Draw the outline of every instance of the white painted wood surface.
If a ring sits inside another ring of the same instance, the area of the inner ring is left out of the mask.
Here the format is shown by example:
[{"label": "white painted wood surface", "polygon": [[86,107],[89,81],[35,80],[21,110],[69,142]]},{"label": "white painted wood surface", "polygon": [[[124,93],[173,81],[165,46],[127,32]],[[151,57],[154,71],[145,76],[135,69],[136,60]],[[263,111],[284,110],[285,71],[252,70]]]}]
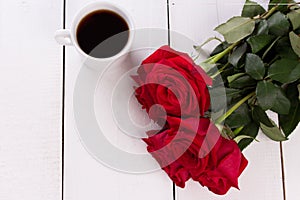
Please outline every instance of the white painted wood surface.
[{"label": "white painted wood surface", "polygon": [[12,0],[6,1],[0,0],[0,52],[1,56],[0,91],[0,125],[1,129],[0,136],[0,199],[7,200],[39,200],[43,199],[52,200],[61,199],[61,100],[62,81],[61,77],[62,63],[62,49],[53,38],[54,31],[61,28],[62,10],[62,4],[60,0]]},{"label": "white painted wood surface", "polygon": [[300,145],[300,124],[296,129],[291,135],[289,140],[283,143],[283,157],[285,165],[285,170],[286,194],[287,200],[299,199],[300,195],[299,185],[300,171],[300,161],[299,157]]},{"label": "white painted wood surface", "polygon": [[[62,120],[61,116],[62,98],[62,47],[56,44],[53,38],[54,31],[62,28],[63,14],[63,0],[48,1],[44,0],[0,0],[0,51],[1,55],[0,94],[0,199],[7,200],[38,200],[42,199],[53,200],[60,200],[62,195],[61,174],[61,134]],[[65,174],[64,200],[101,199],[117,200],[122,199],[143,199],[172,200],[172,184],[163,172],[140,175],[123,174],[104,167],[91,157],[82,146],[77,135],[73,116],[72,103],[74,85],[81,66],[78,54],[73,47],[66,47],[66,83],[65,134]],[[240,180],[240,191],[233,189],[225,197],[219,197],[210,193],[199,185],[192,182],[188,182],[185,189],[176,188],[176,200],[185,200],[203,199],[212,200],[217,199],[240,200],[256,199],[263,200],[283,200],[283,195],[279,144],[274,143],[260,135],[260,143],[254,144],[244,152],[250,163]],[[242,0],[231,0],[227,1],[217,0],[210,1],[198,0],[170,0],[170,29],[187,36],[187,44],[177,40],[176,34],[171,34],[171,45],[190,52],[192,40],[199,44],[215,33],[212,31],[215,26],[240,12]],[[114,3],[126,8],[133,17],[137,27],[153,27],[167,29],[167,1],[159,0],[140,1],[136,0],[113,0]],[[285,171],[286,192],[287,200],[295,200],[299,198],[300,163],[297,154],[300,149],[300,131],[299,126],[288,141],[283,144]],[[79,0],[71,0],[66,3],[66,20],[68,28],[76,12],[89,1]],[[212,43],[206,47],[208,51],[213,47]]]}]

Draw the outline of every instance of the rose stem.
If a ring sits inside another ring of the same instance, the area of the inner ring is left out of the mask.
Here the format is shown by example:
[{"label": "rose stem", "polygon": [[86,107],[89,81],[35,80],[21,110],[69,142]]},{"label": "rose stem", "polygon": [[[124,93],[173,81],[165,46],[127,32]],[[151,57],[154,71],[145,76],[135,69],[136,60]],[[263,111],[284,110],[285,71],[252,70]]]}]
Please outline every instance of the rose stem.
[{"label": "rose stem", "polygon": [[253,92],[249,94],[242,99],[232,107],[223,115],[216,120],[216,124],[220,124],[222,122],[228,117],[237,109],[245,102],[249,99],[255,95],[255,92]]},{"label": "rose stem", "polygon": [[228,61],[227,63],[214,74],[210,77],[213,79],[224,71],[230,64]]},{"label": "rose stem", "polygon": [[216,63],[227,54],[231,51],[233,50],[233,48],[237,46],[241,41],[237,41],[239,42],[236,42],[232,44],[224,50],[221,52],[209,58],[205,61],[204,61],[205,63],[214,64]]},{"label": "rose stem", "polygon": [[275,6],[268,11],[264,14],[262,15],[262,19],[267,19],[269,17],[277,10],[278,6],[277,4],[276,6]]},{"label": "rose stem", "polygon": [[233,136],[235,137],[236,136],[243,130],[244,126],[240,126],[242,127],[236,128],[233,132]]}]

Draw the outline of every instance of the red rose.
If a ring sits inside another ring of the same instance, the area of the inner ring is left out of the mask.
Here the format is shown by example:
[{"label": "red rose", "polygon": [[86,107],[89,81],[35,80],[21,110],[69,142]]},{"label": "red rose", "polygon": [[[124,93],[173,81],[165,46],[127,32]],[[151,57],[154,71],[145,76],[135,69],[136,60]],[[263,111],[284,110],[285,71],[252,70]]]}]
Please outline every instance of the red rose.
[{"label": "red rose", "polygon": [[185,186],[185,182],[190,179],[191,176],[190,175],[188,170],[182,165],[179,162],[175,161],[174,162],[167,166],[162,168],[168,175],[175,184],[180,187],[184,188]]},{"label": "red rose", "polygon": [[[136,97],[149,114],[150,107],[156,104],[160,105],[164,108],[166,112],[160,110],[151,112],[154,113],[150,117],[156,121],[166,117],[165,113],[172,116],[182,117],[187,117],[192,116],[196,117],[200,115],[203,116],[210,106],[210,98],[208,90],[206,86],[207,84],[211,84],[212,81],[201,68],[194,63],[188,55],[174,50],[167,46],[163,46],[143,61],[137,72],[138,76],[133,76],[133,79],[140,85],[136,90]],[[155,107],[155,109],[159,109],[159,107]]]},{"label": "red rose", "polygon": [[[228,140],[220,136],[218,129],[211,123],[209,119],[202,118],[198,120],[194,118],[185,119],[181,119],[174,117],[168,117],[166,129],[155,135],[143,140],[148,144],[148,150],[177,186],[184,187],[186,182],[189,178],[193,178],[193,180],[198,181],[201,185],[206,186],[213,192],[217,194],[224,194],[228,191],[230,187],[238,187],[238,177],[247,165],[247,161],[234,141]],[[151,132],[148,133],[150,136]]]},{"label": "red rose", "polygon": [[205,138],[210,121],[209,119],[201,118],[200,120],[195,118],[189,118],[182,120],[180,118],[172,117],[168,117],[166,129],[157,134],[151,135],[157,131],[151,131],[147,134],[152,136],[144,140],[148,145],[147,149],[152,155],[177,186],[181,187],[185,187],[185,182],[190,178],[192,174],[196,174],[200,173],[205,169],[208,162],[208,157],[200,158],[199,157],[203,142]]},{"label": "red rose", "polygon": [[[173,182],[177,185],[181,187],[185,187],[185,182],[191,177],[187,169],[186,169],[177,161],[178,155],[179,153],[179,158],[186,149],[185,144],[184,142],[183,145],[184,150],[178,153],[175,149],[171,150],[172,143],[170,145],[170,143],[173,137],[174,139],[175,134],[174,130],[168,129],[166,130],[161,132],[148,138],[143,139],[147,144],[148,145],[147,149],[160,165],[162,169],[166,172]],[[151,131],[146,134],[151,135],[152,135],[152,131]]]},{"label": "red rose", "polygon": [[[175,131],[176,135],[170,143],[171,144],[169,150],[174,154],[180,151],[180,155],[177,154],[177,162],[181,164],[189,173],[192,178],[196,174],[201,173],[206,167],[208,163],[208,156],[202,157],[203,152],[208,152],[207,146],[203,146],[206,140],[207,131],[211,120],[204,118],[200,118],[200,120],[195,118],[190,118],[182,120],[178,118],[174,117],[168,117],[167,120],[169,127],[176,127],[177,132]],[[179,150],[178,151],[178,147],[184,147]]]},{"label": "red rose", "polygon": [[[202,186],[207,186],[209,190],[217,194],[221,195],[226,194],[228,190],[232,187],[238,188],[238,178],[242,172],[247,166],[248,162],[241,152],[236,142],[235,141],[226,139],[222,137],[220,137],[210,152],[208,156],[209,160],[205,170],[200,174],[193,174],[191,175],[194,180],[199,182]],[[213,135],[219,134],[219,131],[215,125],[211,124],[209,131],[212,136]],[[216,133],[212,135],[211,133]]]}]

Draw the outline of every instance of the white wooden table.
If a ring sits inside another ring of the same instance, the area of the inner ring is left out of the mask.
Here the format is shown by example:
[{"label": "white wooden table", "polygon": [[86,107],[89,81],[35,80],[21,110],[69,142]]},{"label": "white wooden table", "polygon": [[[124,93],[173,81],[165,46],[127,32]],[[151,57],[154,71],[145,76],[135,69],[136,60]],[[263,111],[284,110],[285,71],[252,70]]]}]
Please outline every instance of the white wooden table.
[{"label": "white wooden table", "polygon": [[[213,200],[217,199],[236,200],[296,200],[300,198],[299,182],[300,176],[300,160],[297,154],[300,150],[300,128],[297,129],[288,142],[281,144],[273,142],[261,135],[259,137],[260,142],[254,144],[245,151],[245,155],[249,161],[248,167],[240,178],[240,191],[233,189],[225,196],[216,196],[194,182],[188,182],[186,189],[176,188],[162,171],[147,174],[135,175],[117,172],[100,164],[86,152],[79,140],[73,116],[73,95],[74,85],[81,66],[79,56],[73,47],[63,48],[54,41],[53,35],[56,30],[64,27],[68,28],[76,12],[91,0],[0,0],[0,51],[1,55],[0,94],[0,199],[7,200],[61,200],[103,199],[114,200],[154,200],[194,200],[198,199]],[[213,28],[234,15],[239,15],[244,0],[208,0],[111,0],[111,1],[127,9],[134,19],[137,28],[149,27],[168,30],[161,45],[170,43],[173,48],[183,46],[172,31],[177,31],[200,44],[214,34]],[[190,50],[191,46],[185,46],[186,50]]]}]

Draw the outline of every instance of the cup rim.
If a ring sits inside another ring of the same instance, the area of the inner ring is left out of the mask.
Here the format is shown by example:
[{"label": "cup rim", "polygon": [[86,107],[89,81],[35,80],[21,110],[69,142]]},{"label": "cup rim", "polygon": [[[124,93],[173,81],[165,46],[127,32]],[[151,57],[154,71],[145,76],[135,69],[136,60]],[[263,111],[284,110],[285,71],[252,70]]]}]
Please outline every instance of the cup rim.
[{"label": "cup rim", "polygon": [[[71,38],[76,49],[87,59],[100,62],[110,61],[115,59],[127,53],[131,46],[133,41],[134,35],[134,24],[133,20],[131,16],[127,11],[127,10],[113,3],[105,1],[101,2],[95,2],[89,3],[84,6],[76,13],[74,18],[73,19],[70,29],[71,34]],[[110,57],[104,58],[97,58],[89,55],[82,50],[78,43],[76,35],[77,28],[81,19],[88,15],[90,13],[97,10],[102,10],[104,9],[109,10],[121,16],[126,22],[129,28],[129,30],[128,28],[129,34],[128,39],[126,45],[116,54]],[[89,10],[87,11],[84,10]]]}]

